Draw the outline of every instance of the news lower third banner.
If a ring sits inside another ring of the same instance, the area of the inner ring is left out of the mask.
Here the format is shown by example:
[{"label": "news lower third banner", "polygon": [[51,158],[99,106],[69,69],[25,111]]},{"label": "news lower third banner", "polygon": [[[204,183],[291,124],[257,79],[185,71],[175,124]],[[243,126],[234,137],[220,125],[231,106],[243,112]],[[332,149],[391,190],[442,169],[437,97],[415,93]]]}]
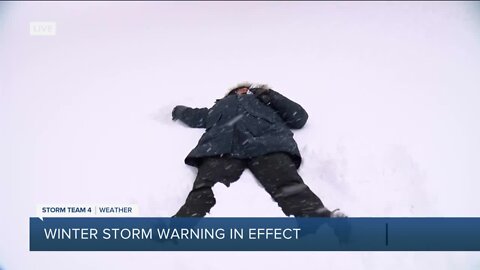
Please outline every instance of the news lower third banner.
[{"label": "news lower third banner", "polygon": [[30,218],[30,251],[37,251],[480,251],[480,218],[145,218],[141,217],[127,218],[61,218]]}]

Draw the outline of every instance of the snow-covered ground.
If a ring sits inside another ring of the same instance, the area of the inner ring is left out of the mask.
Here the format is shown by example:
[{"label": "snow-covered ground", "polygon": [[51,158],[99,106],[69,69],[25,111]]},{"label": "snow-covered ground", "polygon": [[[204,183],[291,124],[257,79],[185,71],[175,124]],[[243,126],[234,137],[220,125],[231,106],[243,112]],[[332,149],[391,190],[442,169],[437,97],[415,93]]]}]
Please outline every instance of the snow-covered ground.
[{"label": "snow-covered ground", "polygon": [[[179,208],[190,188],[196,171],[183,163],[184,157],[195,145],[203,131],[171,121],[170,110],[177,104],[207,108],[230,87],[241,81],[265,83],[305,107],[310,116],[308,124],[294,134],[304,159],[300,172],[307,184],[321,197],[328,207],[340,208],[351,216],[480,216],[480,170],[480,5],[474,2],[380,3],[293,2],[181,3],[164,2],[148,3],[66,3],[2,2],[0,6],[0,253],[0,270],[43,269],[304,269],[313,268],[348,269],[480,269],[479,253],[412,252],[28,252],[28,218],[35,215],[35,205],[42,203],[137,203],[143,216],[170,216]],[[209,216],[284,216],[247,170],[241,179],[230,187],[214,186],[218,202]],[[29,36],[30,21],[55,21],[58,35],[50,37]]]}]

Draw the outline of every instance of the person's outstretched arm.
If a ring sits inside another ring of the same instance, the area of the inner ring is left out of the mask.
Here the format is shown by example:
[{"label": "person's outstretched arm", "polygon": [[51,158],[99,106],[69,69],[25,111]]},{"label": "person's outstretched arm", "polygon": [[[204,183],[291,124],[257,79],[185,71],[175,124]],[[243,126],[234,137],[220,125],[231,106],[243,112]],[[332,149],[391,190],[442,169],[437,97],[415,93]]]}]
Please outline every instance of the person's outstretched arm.
[{"label": "person's outstretched arm", "polygon": [[192,108],[182,105],[178,105],[173,109],[172,114],[172,120],[180,120],[190,127],[195,128],[206,128],[206,120],[208,113],[208,108]]},{"label": "person's outstretched arm", "polygon": [[277,112],[285,122],[287,126],[293,129],[299,129],[303,127],[308,119],[308,115],[304,108],[297,103],[289,99],[277,92],[268,88],[254,88],[249,90],[256,95],[259,100],[276,110]]}]

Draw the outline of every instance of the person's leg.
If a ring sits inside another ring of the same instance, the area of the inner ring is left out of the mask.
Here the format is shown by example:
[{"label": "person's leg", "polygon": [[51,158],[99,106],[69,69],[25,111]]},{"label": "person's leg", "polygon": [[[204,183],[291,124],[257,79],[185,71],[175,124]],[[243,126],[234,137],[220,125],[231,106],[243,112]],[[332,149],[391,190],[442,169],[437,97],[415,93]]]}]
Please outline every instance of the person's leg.
[{"label": "person's leg", "polygon": [[239,179],[246,165],[244,160],[236,159],[229,157],[209,157],[204,159],[198,168],[197,176],[194,182],[193,187],[186,200],[184,205],[180,209],[173,217],[204,217],[216,203],[213,192],[211,188],[218,182],[224,183],[225,185],[229,186],[229,184]]},{"label": "person's leg", "polygon": [[270,195],[278,204],[287,216],[293,215],[297,217],[307,217],[311,216],[322,217],[329,217],[332,213],[325,208],[322,202],[310,189],[303,181],[297,171],[295,165],[288,154],[279,152],[254,158],[249,161],[248,167]]}]

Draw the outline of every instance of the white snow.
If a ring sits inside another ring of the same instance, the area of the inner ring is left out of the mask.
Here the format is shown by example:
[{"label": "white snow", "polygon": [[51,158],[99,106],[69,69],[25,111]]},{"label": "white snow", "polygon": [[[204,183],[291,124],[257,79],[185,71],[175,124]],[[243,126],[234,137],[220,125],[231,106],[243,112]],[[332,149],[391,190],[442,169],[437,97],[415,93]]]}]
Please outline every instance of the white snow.
[{"label": "white snow", "polygon": [[[265,83],[305,107],[310,117],[305,127],[294,134],[304,158],[300,172],[306,182],[330,208],[339,208],[351,216],[479,216],[480,113],[480,6],[474,2],[383,3],[379,2],[276,2],[143,3],[79,2],[44,3],[28,2],[1,2],[0,7],[0,227],[0,268],[8,270],[27,269],[233,269],[294,269],[305,268],[350,269],[479,269],[479,253],[457,252],[46,252],[28,252],[28,218],[35,215],[35,205],[43,203],[137,203],[143,216],[171,216],[180,207],[192,184],[196,170],[184,164],[183,159],[196,144],[203,131],[171,121],[171,111],[176,104],[207,108],[239,82]],[[240,180],[227,189],[223,184],[214,187],[217,203],[209,216],[284,216],[247,170]],[[58,35],[50,37],[29,36],[28,27],[30,21],[55,21]]]}]

